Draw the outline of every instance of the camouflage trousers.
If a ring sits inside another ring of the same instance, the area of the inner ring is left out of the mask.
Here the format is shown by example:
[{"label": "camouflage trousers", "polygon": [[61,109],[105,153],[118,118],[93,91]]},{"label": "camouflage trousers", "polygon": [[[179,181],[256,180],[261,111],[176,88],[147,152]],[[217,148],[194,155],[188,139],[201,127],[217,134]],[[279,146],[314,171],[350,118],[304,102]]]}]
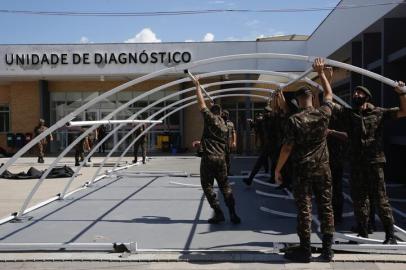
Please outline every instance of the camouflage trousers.
[{"label": "camouflage trousers", "polygon": [[134,160],[137,161],[138,161],[138,150],[141,146],[142,161],[144,162],[146,158],[146,144],[145,140],[143,141],[138,140],[134,145],[134,149],[133,147],[134,153]]},{"label": "camouflage trousers", "polygon": [[203,156],[201,160],[200,169],[201,185],[205,195],[210,205],[213,209],[219,208],[219,202],[213,188],[214,180],[216,178],[217,183],[224,198],[226,205],[230,208],[234,207],[235,203],[231,187],[228,180],[227,175],[227,167],[225,157]]},{"label": "camouflage trousers", "polygon": [[321,164],[316,168],[311,169],[307,168],[295,168],[295,172],[293,180],[293,191],[298,213],[297,220],[297,232],[300,239],[310,239],[311,232],[312,212],[312,193],[314,193],[318,212],[318,217],[320,221],[322,234],[334,234],[334,216],[332,206],[332,189],[331,174],[329,164],[325,163],[326,164]]},{"label": "camouflage trousers", "polygon": [[[361,227],[366,228],[369,220],[371,206],[375,206],[379,217],[385,229],[389,229],[393,227],[394,221],[392,211],[386,192],[384,177],[383,164],[372,164],[364,163],[363,166],[353,166],[352,168],[350,184],[355,216]],[[371,198],[371,194],[373,194],[373,198]],[[359,163],[354,165],[360,165]]]},{"label": "camouflage trousers", "polygon": [[343,170],[343,166],[342,162],[335,162],[334,164],[330,163],[331,172],[332,176],[332,203],[334,214],[335,219],[338,221],[342,219],[343,208],[343,204],[344,202],[342,188]]},{"label": "camouflage trousers", "polygon": [[44,143],[44,141],[40,141],[37,145],[37,156],[43,158],[44,156],[44,155],[46,148],[47,144],[46,140]]},{"label": "camouflage trousers", "polygon": [[230,175],[231,163],[231,148],[226,146],[225,157],[225,159],[227,167],[227,175]]}]

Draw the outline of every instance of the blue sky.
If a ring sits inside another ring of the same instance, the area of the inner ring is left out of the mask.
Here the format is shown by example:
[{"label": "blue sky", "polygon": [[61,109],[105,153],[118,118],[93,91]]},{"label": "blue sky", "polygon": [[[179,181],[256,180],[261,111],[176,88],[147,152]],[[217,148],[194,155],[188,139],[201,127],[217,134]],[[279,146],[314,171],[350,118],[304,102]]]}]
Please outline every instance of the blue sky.
[{"label": "blue sky", "polygon": [[[143,42],[161,42],[206,41],[253,40],[258,37],[286,34],[311,34],[324,18],[328,15],[329,11],[317,11],[313,12],[279,13],[225,13],[173,16],[147,17],[86,17],[23,15],[0,13],[0,44],[34,44],[91,42],[100,43]],[[220,9],[265,9],[331,7],[336,5],[339,0],[235,0],[25,0],[0,0],[0,10],[62,11],[89,12],[132,12],[165,11]]]}]

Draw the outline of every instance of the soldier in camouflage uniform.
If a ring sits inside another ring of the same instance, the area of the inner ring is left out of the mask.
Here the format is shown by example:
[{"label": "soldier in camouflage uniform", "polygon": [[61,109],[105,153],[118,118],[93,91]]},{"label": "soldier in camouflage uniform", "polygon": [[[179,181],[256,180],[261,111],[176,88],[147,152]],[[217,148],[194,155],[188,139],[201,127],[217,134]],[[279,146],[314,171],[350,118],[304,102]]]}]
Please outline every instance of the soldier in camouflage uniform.
[{"label": "soldier in camouflage uniform", "polygon": [[270,135],[271,109],[268,105],[264,110],[264,114],[262,114],[256,118],[254,123],[251,119],[248,119],[251,126],[255,130],[256,138],[259,142],[260,147],[260,153],[248,178],[244,178],[243,181],[247,186],[251,185],[254,177],[259,171],[262,166],[264,167],[265,173],[269,173],[269,162],[270,150],[269,143]]},{"label": "soldier in camouflage uniform", "polygon": [[232,150],[236,148],[237,138],[237,137],[234,124],[230,119],[229,121],[229,113],[227,110],[223,110],[222,113],[222,117],[227,127],[228,131],[227,136],[226,153],[226,154],[227,174],[230,175],[231,161],[230,155]]},{"label": "soldier in camouflage uniform", "polygon": [[[348,136],[346,132],[343,132],[344,128],[338,120],[335,114],[333,114],[330,120],[330,124],[329,128],[327,132],[327,143],[329,154],[329,158],[330,168],[332,176],[332,204],[333,208],[335,225],[341,223],[342,219],[343,208],[344,200],[343,195],[342,188],[344,165],[344,161],[346,156],[348,145]],[[326,75],[328,79],[330,84],[333,78],[333,71],[330,67]]]},{"label": "soldier in camouflage uniform", "polygon": [[[138,161],[138,150],[141,146],[142,162],[144,164],[146,164],[146,134],[143,134],[134,144],[133,148],[134,152],[134,158],[133,163],[137,163]],[[138,137],[146,128],[145,124],[142,124],[134,133],[134,139]],[[136,118],[139,120],[140,120],[140,118]]]},{"label": "soldier in camouflage uniform", "polygon": [[[384,244],[396,244],[396,240],[394,234],[394,221],[392,211],[386,192],[383,167],[386,161],[384,153],[383,142],[384,123],[388,120],[406,116],[406,93],[400,89],[405,86],[403,82],[399,82],[395,90],[399,94],[400,100],[400,108],[395,108],[387,109],[373,106],[370,102],[372,96],[369,90],[361,85],[355,88],[353,95],[353,109],[345,108],[336,104],[334,112],[347,128],[349,139],[349,153],[351,165],[351,177],[350,184],[355,216],[359,225],[359,235],[362,237],[368,237],[368,230],[369,208],[370,204],[375,206],[386,233]],[[369,194],[374,194],[373,198],[369,198]]]},{"label": "soldier in camouflage uniform", "polygon": [[[88,136],[85,136],[80,142],[75,145],[75,166],[80,166],[80,163],[78,162],[83,162],[85,157],[84,154],[88,149],[90,149],[88,140]],[[81,127],[76,136],[77,137],[78,137],[85,132],[85,129]]]},{"label": "soldier in camouflage uniform", "polygon": [[202,113],[204,121],[204,127],[201,141],[202,155],[200,167],[201,186],[208,201],[211,207],[214,211],[214,216],[208,220],[209,223],[216,224],[223,222],[225,219],[218,200],[213,189],[214,180],[215,178],[217,182],[229,211],[230,219],[232,223],[237,224],[241,222],[235,210],[235,202],[231,187],[227,177],[227,166],[225,158],[226,152],[228,130],[224,121],[221,117],[221,107],[218,105],[213,105],[209,111],[204,100],[198,80],[194,80],[194,84],[196,85],[196,94],[200,110]]},{"label": "soldier in camouflage uniform", "polygon": [[312,66],[318,73],[324,89],[324,103],[317,109],[313,107],[312,97],[312,93],[310,89],[306,87],[300,88],[296,94],[300,108],[299,112],[289,117],[287,124],[286,133],[275,172],[275,177],[277,182],[282,182],[281,170],[291,154],[294,166],[293,179],[293,192],[298,211],[297,226],[297,230],[300,240],[300,246],[286,251],[285,258],[295,261],[306,262],[310,262],[311,258],[311,249],[310,245],[312,208],[312,192],[315,195],[318,213],[321,224],[321,231],[323,235],[322,242],[322,253],[319,258],[326,261],[331,261],[333,256],[331,248],[334,230],[334,220],[331,202],[331,174],[329,166],[329,160],[326,137],[333,106],[332,100],[333,96],[331,87],[324,73],[324,59],[317,58]]},{"label": "soldier in camouflage uniform", "polygon": [[332,176],[332,203],[334,214],[334,220],[336,225],[342,222],[342,218],[344,198],[343,200],[342,186],[344,165],[344,160],[346,156],[347,143],[348,137],[347,133],[336,130],[331,128],[338,128],[334,123],[333,119],[331,123],[327,133],[327,142],[329,154],[329,158],[330,168]]},{"label": "soldier in camouflage uniform", "polygon": [[[38,142],[37,145],[38,163],[44,163],[44,153],[46,150],[47,142],[47,138],[44,138]],[[37,136],[49,128],[45,126],[45,120],[41,119],[40,118],[38,125],[35,127],[34,132],[35,137]],[[51,133],[49,136],[50,141],[53,141],[53,137]]]}]

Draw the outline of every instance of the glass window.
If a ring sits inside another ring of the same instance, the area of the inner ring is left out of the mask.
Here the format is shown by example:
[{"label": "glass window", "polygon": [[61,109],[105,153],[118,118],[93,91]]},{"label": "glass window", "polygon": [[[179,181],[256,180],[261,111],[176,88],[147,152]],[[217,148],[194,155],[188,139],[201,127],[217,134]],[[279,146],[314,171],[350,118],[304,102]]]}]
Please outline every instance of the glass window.
[{"label": "glass window", "polygon": [[132,98],[132,92],[128,91],[122,91],[118,93],[117,92],[117,96],[118,102],[123,103],[125,103],[131,100]]},{"label": "glass window", "polygon": [[8,105],[6,104],[0,104],[0,132],[9,132],[10,130],[10,110]]}]

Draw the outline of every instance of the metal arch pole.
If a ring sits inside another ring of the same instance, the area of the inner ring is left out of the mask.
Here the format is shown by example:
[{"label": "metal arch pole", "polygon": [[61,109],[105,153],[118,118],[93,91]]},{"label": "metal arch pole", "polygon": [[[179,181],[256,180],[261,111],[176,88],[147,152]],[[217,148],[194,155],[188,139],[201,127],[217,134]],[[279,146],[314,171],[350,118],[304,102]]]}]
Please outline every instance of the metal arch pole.
[{"label": "metal arch pole", "polygon": [[[271,71],[261,70],[231,70],[227,71],[221,71],[203,74],[199,78],[204,78],[214,76],[228,74],[239,74],[243,73],[258,74],[266,74],[280,76],[290,78],[294,78],[298,76],[296,75],[287,73]],[[118,126],[111,132],[90,151],[87,156],[85,160],[93,154],[98,147],[103,143],[123,125]],[[164,88],[186,81],[190,81],[189,77],[175,81],[171,82],[151,90],[149,91],[157,91]],[[71,183],[73,179],[81,169],[85,163],[82,163],[76,170],[74,174],[68,182],[63,191],[62,194],[66,194],[67,188]],[[156,102],[137,112],[133,117],[128,119],[133,119],[147,109],[152,107],[157,104],[161,102],[166,99],[162,99]],[[140,99],[140,95],[124,104],[119,108],[114,111],[118,111],[124,107],[123,109],[127,107],[134,102],[135,99]],[[321,90],[320,85],[306,78],[309,82],[311,84]],[[217,83],[206,84],[206,87],[213,85],[219,85],[219,82],[215,82]],[[240,80],[234,82],[245,82],[248,80]],[[259,80],[253,80],[253,82],[262,82]],[[177,94],[170,94],[171,97]],[[223,82],[224,85],[228,82]],[[181,92],[176,93],[180,95]],[[262,81],[265,82],[270,82],[268,81]],[[165,97],[168,98],[169,96]]]},{"label": "metal arch pole", "polygon": [[[164,69],[160,70],[130,81],[108,91],[78,108],[73,112],[67,115],[45,131],[40,134],[22,148],[0,168],[0,175],[13,164],[20,157],[35,145],[41,140],[59,128],[63,126],[77,115],[100,101],[108,97],[129,87],[139,83],[173,71],[178,72],[198,66],[219,62],[225,61],[249,59],[279,59],[303,61],[311,62],[314,58],[314,57],[300,55],[268,53],[255,53],[253,54],[246,54],[222,56],[197,61],[190,63]],[[393,87],[397,85],[396,82],[381,75],[347,64],[332,60],[326,59],[326,63],[332,66],[338,67],[364,75],[375,79]],[[406,86],[401,90],[406,91]]]},{"label": "metal arch pole", "polygon": [[[98,123],[87,130],[78,137],[66,148],[64,150],[50,165],[38,181],[24,202],[22,207],[20,211],[15,218],[19,218],[24,212],[32,198],[49,173],[55,166],[59,160],[63,158],[73,147],[75,145],[79,142],[91,132],[99,126]],[[124,109],[137,100],[156,92],[159,91],[165,87],[165,85],[155,88],[145,93],[140,95],[132,100],[124,104],[109,114],[105,119],[109,119],[119,112]],[[175,82],[167,83],[171,85],[177,83]],[[97,173],[100,171],[101,167],[98,168]],[[92,149],[97,149],[98,145]],[[66,194],[66,188],[63,193]],[[93,184],[94,177],[91,181]],[[90,154],[94,154],[89,152],[88,157]],[[84,165],[82,165],[79,169]],[[123,124],[119,125],[122,126]],[[140,114],[140,112],[137,113]]]},{"label": "metal arch pole", "polygon": [[[268,98],[264,96],[252,94],[242,93],[240,94],[229,94],[213,96],[211,97],[214,99],[225,97],[247,97],[245,96],[260,98],[267,100]],[[197,101],[195,100],[187,104],[181,106],[175,109],[167,114],[158,120],[163,120],[173,114],[187,107],[197,103]],[[146,129],[138,136],[133,140],[123,153],[125,154],[132,146],[135,142],[156,125],[157,124],[153,124]],[[206,96],[205,99],[209,99]],[[240,90],[244,90],[246,89],[242,89]]]},{"label": "metal arch pole", "polygon": [[312,72],[313,72],[313,68],[310,68],[308,69],[299,75],[295,78],[285,84],[282,85],[282,89],[287,87],[291,85],[304,78]]},{"label": "metal arch pole", "polygon": [[[103,94],[83,105],[70,114],[66,116],[37,137],[21,149],[9,160],[0,168],[0,174],[2,173],[11,165],[23,154],[27,151],[34,145],[54,131],[58,128],[64,125],[78,114],[98,102],[110,96],[131,86],[144,81],[170,72],[171,71],[178,71],[201,65],[224,61],[243,59],[261,59],[266,58],[281,59],[305,61],[310,62],[314,57],[298,55],[279,54],[269,53],[259,53],[255,54],[248,54],[224,56],[206,59],[187,64],[182,65],[165,69],[155,72],[149,74],[133,80],[117,87]],[[393,81],[375,73],[358,68],[351,65],[331,60],[327,63],[333,66],[342,67],[361,74],[375,78],[385,83],[392,85],[396,85],[397,84]],[[67,149],[60,154],[64,155],[73,147],[72,144],[75,144],[92,131],[99,126],[93,126],[84,133],[82,138],[78,137]],[[38,188],[41,184],[43,180],[40,179],[30,194],[28,199],[30,200]],[[61,158],[59,157],[49,166],[53,168],[55,165]],[[43,175],[43,179],[49,174],[50,168]],[[151,90],[143,94],[146,96],[152,94],[152,90]],[[29,204],[24,202],[25,208]],[[21,216],[23,213],[19,213],[17,217]],[[141,95],[137,97],[141,99]],[[104,119],[108,119],[107,115]]]},{"label": "metal arch pole", "polygon": [[[195,96],[191,96],[173,103],[167,106],[156,112],[152,115],[149,118],[153,119],[155,116],[181,103],[191,100],[195,98]],[[127,138],[137,129],[140,127],[136,126],[123,137],[116,145],[115,149],[112,149],[108,156],[104,159],[99,169],[101,169],[102,166],[107,160],[114,152],[118,146],[122,144],[125,140]],[[209,92],[210,94],[214,94],[230,92],[237,91],[244,91],[248,89],[246,88],[247,87],[243,88],[239,87],[241,88],[233,88],[217,90]],[[119,163],[134,143],[132,142],[123,152],[115,163],[113,170],[114,171]],[[254,91],[264,92],[269,93],[274,91],[264,88],[248,88]],[[93,178],[93,179],[97,176],[97,172]],[[193,91],[194,87],[193,88],[188,91]],[[207,98],[210,100],[209,96]]]},{"label": "metal arch pole", "polygon": [[125,123],[123,124],[134,123],[153,123],[156,121],[152,120],[96,120],[94,121],[73,121],[69,122],[69,126],[90,126],[98,124],[118,124]]},{"label": "metal arch pole", "polygon": [[[137,116],[158,104],[173,97],[193,90],[195,88],[190,86],[190,88],[171,94],[160,99],[152,103],[146,107],[142,109],[130,117],[129,116],[128,120],[137,118]],[[121,124],[117,126],[112,131],[108,133],[106,137],[105,137],[95,145],[85,158],[86,161],[90,156],[92,156],[97,149],[124,125],[125,124]],[[61,198],[65,198],[64,197],[71,184],[73,180],[84,165],[83,162],[75,171],[64,188],[61,194]],[[244,83],[248,80],[237,80],[233,81],[227,81],[210,83],[205,85],[207,87],[219,85],[229,84],[236,83]],[[255,83],[268,83],[278,85],[277,82],[257,80],[251,80],[248,82]],[[200,76],[203,78],[212,74],[207,73],[206,76]],[[270,72],[276,76],[277,72]],[[131,132],[134,132],[138,126]],[[93,177],[91,182],[95,181]],[[99,167],[102,167],[104,163],[103,164]],[[96,174],[95,178],[98,175]]]},{"label": "metal arch pole", "polygon": [[43,132],[36,137],[14,154],[12,158],[7,161],[0,169],[0,175],[13,164],[14,164],[16,160],[24,154],[40,141],[46,137],[59,128],[65,126],[66,123],[72,120],[80,113],[102,100],[118,92],[136,84],[156,77],[168,73],[172,70],[174,70],[174,67],[165,69],[151,73],[123,84],[106,92],[101,95],[78,108],[74,111],[61,119],[53,125]]},{"label": "metal arch pole", "polygon": [[[168,73],[172,71],[175,72],[183,72],[183,70],[199,66],[218,62],[242,59],[261,59],[268,58],[306,61],[310,58],[308,56],[268,53],[257,53],[253,54],[230,55],[200,60],[190,63],[163,69],[135,79],[114,88],[91,100],[64,117],[56,123],[40,134],[23,147],[8,160],[0,169],[0,175],[13,164],[20,157],[40,141],[45,138],[57,129],[63,126],[68,122],[75,118],[75,116],[97,103],[108,97],[129,87],[142,82]],[[146,92],[144,93],[148,95],[152,93]]]},{"label": "metal arch pole", "polygon": [[[95,124],[88,129],[79,136],[59,154],[57,158],[51,163],[47,169],[42,175],[25,200],[21,208],[16,217],[16,218],[20,218],[23,214],[29,203],[34,195],[50,172],[63,157],[79,142],[99,126],[101,124]],[[153,89],[144,93],[140,95],[116,109],[104,118],[104,120],[110,119],[115,115],[122,110],[126,108],[133,103],[143,98],[159,91],[167,87],[178,84],[180,80],[181,82],[191,80],[188,78],[184,78],[161,86]],[[89,102],[92,106],[95,100],[104,95],[104,94]],[[7,164],[7,162],[4,166],[0,167],[0,171]],[[42,133],[35,138],[38,139]],[[68,117],[64,117],[59,122]],[[68,121],[72,120],[70,116]],[[16,156],[15,160],[18,158]],[[74,113],[69,114],[73,115]],[[128,87],[132,85],[126,86]],[[122,90],[126,88],[120,89]],[[109,91],[113,91],[114,89]],[[48,130],[45,131],[48,132]]]},{"label": "metal arch pole", "polygon": [[[28,195],[16,217],[17,218],[21,217],[28,205],[34,195],[50,172],[61,159],[79,142],[99,126],[99,124],[96,124],[88,129],[74,140],[71,144],[67,146],[64,150],[50,165],[47,170],[46,170]],[[128,102],[122,105],[118,108],[105,117],[104,119],[109,119],[122,110],[126,108],[131,104],[143,98],[170,86],[175,85],[181,82],[188,81],[191,79],[189,78],[184,78],[161,86],[146,92],[140,95]],[[91,103],[92,104],[84,108],[85,109],[95,104],[97,99],[101,97],[105,98],[107,93],[114,91],[111,95],[126,88],[132,85],[123,84],[122,86],[127,85],[119,89],[120,86],[113,89],[96,98],[88,103],[87,104]],[[163,72],[161,73],[157,72],[138,78],[147,78],[147,79],[155,77],[164,74]],[[65,119],[69,119],[64,124],[72,119],[72,117],[65,117],[51,127],[53,127]],[[78,109],[69,115],[76,115],[82,111],[80,111],[75,114]],[[0,168],[0,174],[2,168],[3,170],[7,163]],[[44,135],[42,133],[34,139],[39,139],[41,135]],[[15,156],[11,159],[15,159],[11,164],[19,157]],[[270,72],[273,74],[280,74],[277,72]],[[222,73],[220,72],[214,72],[211,74]],[[45,132],[51,132],[53,131],[47,130]],[[155,73],[155,76],[150,75]],[[82,109],[86,104],[81,107]],[[136,79],[130,82],[138,80]],[[156,73],[159,73],[157,76]]]},{"label": "metal arch pole", "polygon": [[[291,78],[296,78],[297,75],[286,73],[270,71],[260,70],[229,70],[227,71],[222,71],[204,74],[200,75],[200,78],[204,78],[212,76],[227,74],[239,74],[244,73],[259,74],[266,74],[279,76]],[[207,87],[223,84],[240,83],[268,83],[278,85],[278,83],[276,82],[260,80],[236,80],[234,81],[216,82],[204,85]],[[148,109],[174,96],[179,95],[186,92],[194,89],[194,86],[185,90],[174,93],[163,98],[151,104],[134,115],[127,119],[132,119]],[[117,127],[104,138],[94,146],[92,150],[88,154],[85,159],[86,161],[98,148],[103,143],[122,127],[123,125]],[[65,198],[64,197],[73,180],[84,165],[83,162],[75,171],[71,178],[66,185],[62,193],[61,194],[61,198]],[[312,81],[307,78],[304,78],[312,85],[322,91],[321,86],[313,81]],[[115,165],[114,169],[121,160],[123,156],[123,154]],[[341,104],[345,106],[350,106],[341,100]],[[138,126],[129,133],[133,133],[140,126]],[[184,81],[184,79],[180,79],[182,80],[177,81]],[[168,84],[173,85],[173,82]],[[94,178],[90,181],[93,182]],[[132,102],[130,101],[125,104]],[[161,86],[164,87],[165,85]]]},{"label": "metal arch pole", "polygon": [[[325,63],[328,65],[340,68],[354,72],[371,78],[390,86],[395,87],[398,85],[395,81],[385,77],[381,75],[352,65],[333,60],[327,59],[325,59]],[[405,92],[406,92],[406,86],[401,89]]]},{"label": "metal arch pole", "polygon": [[[91,185],[97,176],[102,168],[104,164],[108,159],[125,140],[136,130],[142,125],[140,124],[135,127],[122,138],[121,139],[118,143],[116,143],[112,150],[111,150],[101,163],[98,169],[95,173],[90,183]],[[154,113],[154,114],[147,118],[148,119],[152,119],[156,116],[170,108],[175,106],[186,101],[191,100],[196,98],[195,96],[191,96],[175,102],[174,102],[167,106]],[[246,90],[247,88],[242,88],[240,87],[238,88],[231,88],[213,91],[209,92],[212,94],[229,92],[236,91]],[[248,88],[254,91],[266,92],[269,93],[274,91],[272,90],[261,88]],[[117,165],[121,160],[124,155],[122,154],[118,160],[116,162],[114,167],[112,171],[116,169]],[[133,144],[132,142],[123,153],[125,154],[130,148]],[[188,91],[192,91],[194,87],[193,88]],[[210,97],[206,97],[209,99],[210,101]]]}]

